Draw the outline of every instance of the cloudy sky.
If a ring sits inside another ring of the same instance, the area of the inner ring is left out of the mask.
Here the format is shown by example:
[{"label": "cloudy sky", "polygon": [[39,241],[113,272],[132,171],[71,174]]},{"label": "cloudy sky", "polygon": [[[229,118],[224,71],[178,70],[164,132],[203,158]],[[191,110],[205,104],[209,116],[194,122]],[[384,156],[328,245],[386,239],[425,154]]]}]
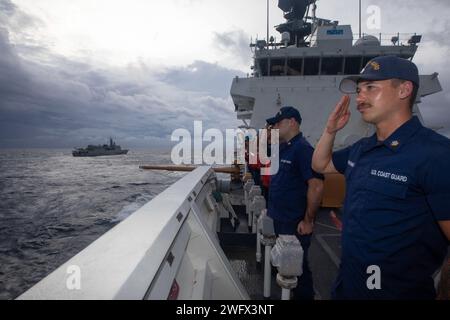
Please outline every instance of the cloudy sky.
[{"label": "cloudy sky", "polygon": [[[0,0],[0,147],[71,147],[102,142],[110,135],[128,147],[147,147],[168,145],[172,131],[178,128],[193,129],[193,120],[203,120],[205,127],[224,129],[238,126],[229,92],[233,76],[245,76],[251,63],[251,53],[248,47],[251,37],[264,37],[266,32],[266,0],[4,0]],[[440,132],[450,132],[450,70],[447,66],[450,54],[450,0],[395,0],[391,1],[363,0],[363,9],[376,4],[381,8],[381,29],[371,33],[419,33],[424,36],[415,60],[423,74],[439,72],[444,92],[425,98],[421,106],[427,126],[444,127]],[[317,13],[321,17],[351,24],[356,34],[358,19],[358,0],[319,0]],[[279,24],[284,20],[275,0],[271,0],[271,25]],[[271,34],[278,36],[277,32],[271,27]]]}]

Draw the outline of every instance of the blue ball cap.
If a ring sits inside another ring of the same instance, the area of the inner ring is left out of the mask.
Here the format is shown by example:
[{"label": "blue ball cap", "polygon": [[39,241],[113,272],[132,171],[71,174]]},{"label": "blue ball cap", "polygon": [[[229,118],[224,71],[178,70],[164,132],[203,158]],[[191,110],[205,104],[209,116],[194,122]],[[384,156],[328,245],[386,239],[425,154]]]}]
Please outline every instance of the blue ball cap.
[{"label": "blue ball cap", "polygon": [[281,108],[279,112],[275,115],[275,117],[267,119],[266,122],[270,125],[274,125],[284,119],[289,119],[293,118],[300,124],[302,123],[302,119],[299,111],[295,108],[291,106],[288,106]]},{"label": "blue ball cap", "polygon": [[396,56],[391,55],[387,56],[382,56],[375,58],[368,62],[368,63],[358,76],[352,76],[344,78],[341,82],[339,88],[342,93],[355,93],[357,88],[357,83],[364,80],[369,81],[376,81],[392,79],[397,79],[410,81],[419,86],[420,84],[418,68],[414,63],[409,60],[398,57]]}]

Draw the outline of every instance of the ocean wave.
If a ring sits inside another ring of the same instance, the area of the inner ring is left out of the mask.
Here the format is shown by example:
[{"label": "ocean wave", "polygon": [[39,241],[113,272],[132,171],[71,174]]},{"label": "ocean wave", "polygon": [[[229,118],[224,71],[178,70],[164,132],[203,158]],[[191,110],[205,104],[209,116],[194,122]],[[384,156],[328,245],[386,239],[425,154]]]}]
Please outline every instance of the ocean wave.
[{"label": "ocean wave", "polygon": [[145,186],[159,184],[157,183],[151,183],[147,182],[143,182],[141,183],[128,183],[128,185],[133,186]]},{"label": "ocean wave", "polygon": [[122,221],[126,219],[152,199],[153,198],[149,195],[145,194],[139,194],[141,195],[136,195],[135,201],[126,205],[123,207],[112,221],[113,223],[117,223]]},{"label": "ocean wave", "polygon": [[158,174],[151,172],[143,174],[137,165],[143,161],[163,162],[152,151],[143,151],[127,158],[110,160],[100,158],[95,161],[75,161],[70,155],[63,157],[56,157],[61,151],[50,150],[46,151],[39,150],[7,152],[8,162],[4,162],[5,152],[0,149],[0,166],[3,164],[0,174],[0,238],[0,299],[12,299],[30,287],[63,262],[68,260],[115,225],[130,216],[163,190],[179,178],[176,174]]}]

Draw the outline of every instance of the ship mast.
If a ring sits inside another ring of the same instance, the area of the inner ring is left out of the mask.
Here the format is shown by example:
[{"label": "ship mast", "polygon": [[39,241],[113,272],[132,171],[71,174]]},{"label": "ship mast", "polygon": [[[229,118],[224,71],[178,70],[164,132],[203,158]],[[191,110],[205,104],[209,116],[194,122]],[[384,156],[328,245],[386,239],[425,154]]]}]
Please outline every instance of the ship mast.
[{"label": "ship mast", "polygon": [[284,13],[284,18],[288,21],[276,27],[276,30],[282,34],[285,33],[289,33],[290,37],[288,45],[294,45],[297,47],[306,46],[305,40],[312,32],[312,24],[307,21],[312,19],[307,16],[311,5],[315,4],[316,0],[278,0],[278,6]]},{"label": "ship mast", "polygon": [[359,0],[359,39],[361,39],[362,35],[362,0]]},{"label": "ship mast", "polygon": [[269,22],[270,24],[269,19],[269,0],[267,0],[267,36],[266,41],[268,46],[269,44]]}]

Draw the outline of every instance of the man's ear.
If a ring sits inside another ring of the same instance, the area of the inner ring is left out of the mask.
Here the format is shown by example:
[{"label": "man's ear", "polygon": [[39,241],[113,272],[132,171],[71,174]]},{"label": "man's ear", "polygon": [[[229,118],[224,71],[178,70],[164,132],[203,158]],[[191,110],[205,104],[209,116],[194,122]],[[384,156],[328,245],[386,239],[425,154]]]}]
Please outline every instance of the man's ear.
[{"label": "man's ear", "polygon": [[407,99],[412,95],[414,88],[413,83],[409,81],[404,81],[406,82],[401,83],[399,87],[399,98],[403,100],[406,99]]}]

